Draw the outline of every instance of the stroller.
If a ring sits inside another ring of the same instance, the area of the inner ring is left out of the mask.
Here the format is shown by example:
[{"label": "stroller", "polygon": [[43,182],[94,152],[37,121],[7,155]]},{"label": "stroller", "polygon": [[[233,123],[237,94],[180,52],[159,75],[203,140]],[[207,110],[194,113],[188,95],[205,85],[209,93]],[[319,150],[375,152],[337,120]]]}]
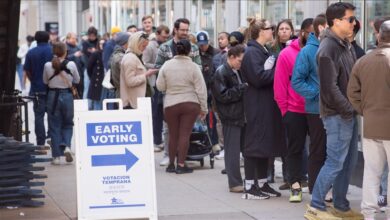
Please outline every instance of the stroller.
[{"label": "stroller", "polygon": [[212,170],[214,167],[214,153],[212,149],[211,139],[210,138],[208,132],[207,126],[203,120],[197,119],[197,120],[194,124],[194,125],[190,138],[190,144],[186,160],[189,161],[199,161],[202,168],[204,165],[204,158],[207,156],[211,157],[210,158],[210,166]]}]

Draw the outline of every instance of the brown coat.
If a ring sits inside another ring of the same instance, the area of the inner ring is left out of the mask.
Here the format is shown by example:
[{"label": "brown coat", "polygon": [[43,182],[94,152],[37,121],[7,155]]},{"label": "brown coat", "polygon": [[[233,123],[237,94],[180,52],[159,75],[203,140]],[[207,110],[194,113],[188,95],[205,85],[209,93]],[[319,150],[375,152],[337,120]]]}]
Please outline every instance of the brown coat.
[{"label": "brown coat", "polygon": [[145,97],[146,91],[146,77],[145,75],[146,71],[145,67],[140,60],[134,53],[128,52],[124,56],[121,62],[120,79],[120,96],[122,100],[124,107],[129,105],[133,108],[137,108],[137,97]]},{"label": "brown coat", "polygon": [[381,43],[377,49],[359,59],[353,68],[349,82],[347,94],[349,99],[356,111],[364,117],[363,129],[363,136],[369,139],[390,140],[390,43]]}]

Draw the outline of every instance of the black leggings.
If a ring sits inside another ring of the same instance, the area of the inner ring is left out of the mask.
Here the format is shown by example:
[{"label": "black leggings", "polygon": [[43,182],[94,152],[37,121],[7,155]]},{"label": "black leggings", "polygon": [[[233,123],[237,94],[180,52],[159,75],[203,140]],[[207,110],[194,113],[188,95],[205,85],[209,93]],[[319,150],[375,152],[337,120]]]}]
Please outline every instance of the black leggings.
[{"label": "black leggings", "polygon": [[245,180],[252,180],[265,179],[267,178],[268,162],[268,158],[261,158],[249,157],[245,157],[244,160]]}]

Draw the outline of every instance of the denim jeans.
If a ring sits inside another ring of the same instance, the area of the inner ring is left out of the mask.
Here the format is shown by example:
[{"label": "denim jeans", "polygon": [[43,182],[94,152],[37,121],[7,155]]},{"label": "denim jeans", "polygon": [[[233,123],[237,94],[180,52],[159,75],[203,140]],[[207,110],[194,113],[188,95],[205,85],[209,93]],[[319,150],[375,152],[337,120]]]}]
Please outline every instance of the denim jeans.
[{"label": "denim jeans", "polygon": [[351,175],[357,161],[357,149],[358,135],[357,120],[355,116],[353,119],[348,120],[341,118],[339,114],[334,116],[329,116],[322,118],[327,137],[327,143],[326,147],[327,155],[326,161],[321,169],[314,186],[312,197],[311,206],[324,211],[326,210],[326,206],[324,202],[325,197],[331,186],[333,185],[333,199],[335,208],[342,211],[348,211],[350,208],[350,204],[346,197],[347,192]]},{"label": "denim jeans", "polygon": [[89,110],[102,110],[102,100],[94,100],[88,99],[88,106]]},{"label": "denim jeans", "polygon": [[16,68],[16,70],[18,74],[19,79],[21,88],[21,90],[22,90],[26,89],[24,88],[23,75],[23,66],[22,64],[18,64]]},{"label": "denim jeans", "polygon": [[52,157],[56,157],[63,156],[63,152],[66,146],[70,148],[73,131],[73,119],[74,115],[73,100],[73,95],[69,92],[63,91],[59,91],[57,103],[55,106],[55,95],[56,91],[49,91],[48,96],[48,100],[47,104],[49,124],[49,128],[51,137],[52,145]]},{"label": "denim jeans", "polygon": [[46,110],[46,102],[47,96],[43,94],[37,94],[37,98],[33,100],[34,121],[35,127],[35,133],[37,141],[37,145],[43,145],[45,144],[46,136],[45,126],[44,122],[44,118]]},{"label": "denim jeans", "polygon": [[[101,102],[102,103],[104,99],[114,99],[116,98],[115,89],[108,89],[103,87],[102,89]],[[110,110],[117,109],[118,109],[118,108],[116,103],[108,103],[106,109]]]},{"label": "denim jeans", "polygon": [[388,176],[389,170],[387,162],[386,164],[381,178],[380,189],[380,195],[385,195],[385,196],[387,195],[387,191],[388,187],[387,188],[388,182]]}]

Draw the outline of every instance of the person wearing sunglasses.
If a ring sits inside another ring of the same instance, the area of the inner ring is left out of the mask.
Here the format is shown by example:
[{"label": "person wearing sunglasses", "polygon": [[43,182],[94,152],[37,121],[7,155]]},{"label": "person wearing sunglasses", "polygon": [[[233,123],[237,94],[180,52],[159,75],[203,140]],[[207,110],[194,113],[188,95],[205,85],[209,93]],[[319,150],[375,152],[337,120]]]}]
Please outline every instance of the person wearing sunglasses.
[{"label": "person wearing sunglasses", "polygon": [[[363,219],[364,217],[358,212],[351,209],[350,204],[346,197],[352,172],[357,162],[357,154],[358,130],[356,113],[346,94],[348,82],[352,68],[356,60],[355,50],[351,50],[351,45],[347,38],[353,35],[353,31],[355,24],[355,6],[349,3],[343,2],[339,2],[330,5],[326,11],[326,16],[329,28],[325,33],[319,47],[317,54],[317,58],[320,94],[319,98],[320,102],[320,113],[327,136],[326,146],[327,156],[326,160],[318,175],[313,189],[311,202],[304,216],[308,219]],[[324,201],[327,193],[331,186],[333,186],[333,206],[327,206]]]},{"label": "person wearing sunglasses", "polygon": [[273,86],[275,59],[271,54],[266,46],[267,43],[272,42],[273,38],[273,33],[271,23],[265,19],[248,18],[250,35],[250,39],[244,55],[241,67],[243,82],[248,83],[248,88],[244,92],[244,111],[247,125],[246,130],[244,135],[245,141],[242,152],[244,159],[245,180],[244,183],[244,199],[268,199],[271,197],[279,197],[282,195],[273,189],[267,182],[268,158],[277,156],[286,151],[285,134],[282,122],[281,114],[274,99]]},{"label": "person wearing sunglasses", "polygon": [[131,35],[128,42],[128,48],[125,55],[123,57],[121,62],[120,79],[120,96],[122,100],[125,109],[133,109],[137,108],[137,97],[145,97],[147,94],[147,77],[157,73],[157,69],[152,69],[146,70],[146,69],[142,60],[142,54],[149,42],[148,35],[143,32],[138,32]]}]

